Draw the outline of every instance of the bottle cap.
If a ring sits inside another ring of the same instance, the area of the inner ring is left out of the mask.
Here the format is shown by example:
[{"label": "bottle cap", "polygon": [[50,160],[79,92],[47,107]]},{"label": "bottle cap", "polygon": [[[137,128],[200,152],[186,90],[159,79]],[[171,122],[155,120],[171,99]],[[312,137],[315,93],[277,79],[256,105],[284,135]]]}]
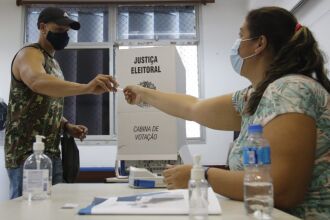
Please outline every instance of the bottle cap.
[{"label": "bottle cap", "polygon": [[249,124],[248,131],[249,134],[254,133],[261,133],[263,132],[263,128],[262,125],[258,124],[251,124],[250,126]]},{"label": "bottle cap", "polygon": [[193,167],[191,171],[191,179],[196,180],[198,180],[205,179],[204,172],[204,170],[200,163],[201,163],[201,155],[195,155],[193,158]]},{"label": "bottle cap", "polygon": [[36,135],[36,142],[34,142],[33,146],[33,150],[36,151],[43,151],[45,147],[43,141],[42,143],[42,139],[45,139],[45,137],[40,135]]}]

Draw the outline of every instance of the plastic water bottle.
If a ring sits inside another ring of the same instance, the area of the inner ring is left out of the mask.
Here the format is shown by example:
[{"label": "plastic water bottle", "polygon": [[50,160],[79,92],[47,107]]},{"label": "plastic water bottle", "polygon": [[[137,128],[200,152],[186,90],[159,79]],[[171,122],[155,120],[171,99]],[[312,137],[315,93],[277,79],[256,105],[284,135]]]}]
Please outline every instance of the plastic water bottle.
[{"label": "plastic water bottle", "polygon": [[258,124],[250,125],[248,129],[248,137],[246,145],[243,148],[243,161],[245,170],[244,181],[244,201],[245,207],[247,214],[257,219],[271,219],[271,215],[273,207],[273,188],[272,179],[270,173],[270,147],[268,141],[262,136],[263,130],[262,126]]},{"label": "plastic water bottle", "polygon": [[24,198],[30,201],[33,200],[41,200],[48,199],[51,194],[52,172],[52,161],[48,156],[43,153],[44,149],[44,144],[42,141],[43,136],[36,135],[36,141],[33,145],[33,149],[34,153],[27,158],[24,164],[23,171],[23,198]]},{"label": "plastic water bottle", "polygon": [[191,171],[191,177],[189,181],[189,219],[192,220],[204,220],[208,219],[208,183],[204,175],[204,170],[202,166],[200,165],[201,157],[200,155],[195,155],[193,159],[193,167]]}]

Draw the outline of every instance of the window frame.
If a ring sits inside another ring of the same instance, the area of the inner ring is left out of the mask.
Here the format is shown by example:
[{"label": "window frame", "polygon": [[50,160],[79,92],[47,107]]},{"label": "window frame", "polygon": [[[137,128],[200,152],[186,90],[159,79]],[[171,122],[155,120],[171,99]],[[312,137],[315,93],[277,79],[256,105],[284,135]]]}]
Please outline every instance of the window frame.
[{"label": "window frame", "polygon": [[[145,39],[140,40],[134,39],[117,40],[118,33],[116,24],[117,22],[118,5],[115,6],[115,16],[114,20],[115,24],[114,23],[115,32],[114,30],[115,36],[114,49],[117,49],[121,46],[157,46],[180,45],[197,45],[197,52],[198,56],[197,58],[198,70],[199,92],[199,98],[204,98],[204,86],[202,74],[202,58],[201,54],[202,50],[200,42],[200,20],[201,14],[200,5],[196,4],[190,4],[195,7],[196,13],[196,38],[194,39],[183,40],[181,39],[177,40],[173,39],[169,40],[161,39],[157,40]],[[188,144],[206,144],[206,130],[204,126],[200,125],[200,137],[194,138],[185,138]],[[185,5],[179,4],[171,4],[171,6],[183,6]],[[153,5],[156,6],[158,5]]]},{"label": "window frame", "polygon": [[[115,70],[115,51],[121,46],[149,46],[186,45],[196,45],[198,57],[197,56],[199,88],[199,98],[204,98],[204,83],[202,71],[202,46],[200,43],[200,22],[201,12],[199,4],[190,4],[195,7],[196,13],[196,39],[183,40],[181,39],[177,40],[173,39],[169,40],[162,39],[156,40],[145,39],[141,40],[134,39],[120,40],[117,39],[117,16],[119,4],[107,5],[108,13],[108,25],[109,23],[108,34],[109,37],[108,42],[79,42],[69,43],[66,49],[109,49],[109,75],[114,76],[116,75]],[[109,93],[109,125],[110,135],[87,135],[86,139],[82,142],[79,142],[79,145],[117,145],[117,114],[116,110],[117,106],[116,101],[116,93]],[[200,137],[194,138],[186,138],[187,144],[204,144],[206,139],[206,131],[204,126],[200,125]],[[23,33],[23,45],[27,45],[29,44],[26,40],[27,7],[26,6],[24,12]],[[184,6],[181,4],[172,4],[168,6]]]}]

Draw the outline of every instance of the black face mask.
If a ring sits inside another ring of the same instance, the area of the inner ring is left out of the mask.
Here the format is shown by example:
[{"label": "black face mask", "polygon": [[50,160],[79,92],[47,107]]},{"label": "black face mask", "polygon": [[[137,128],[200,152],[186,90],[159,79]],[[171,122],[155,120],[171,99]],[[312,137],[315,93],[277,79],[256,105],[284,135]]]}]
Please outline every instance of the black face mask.
[{"label": "black face mask", "polygon": [[68,44],[69,40],[69,37],[67,32],[60,33],[56,33],[49,31],[46,38],[51,44],[55,50],[61,50],[65,48]]}]

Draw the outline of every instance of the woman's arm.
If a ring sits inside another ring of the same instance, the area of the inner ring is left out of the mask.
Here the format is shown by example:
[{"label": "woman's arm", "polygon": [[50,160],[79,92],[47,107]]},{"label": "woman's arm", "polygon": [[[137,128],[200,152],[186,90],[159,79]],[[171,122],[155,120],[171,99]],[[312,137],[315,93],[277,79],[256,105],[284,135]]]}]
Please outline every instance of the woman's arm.
[{"label": "woman's arm", "polygon": [[[271,149],[271,174],[273,179],[275,206],[282,209],[287,209],[292,208],[299,204],[304,198],[305,193],[310,182],[311,178],[314,161],[314,154],[316,143],[316,130],[315,121],[310,117],[303,114],[295,113],[288,113],[279,116],[270,121],[264,128],[264,136],[269,141]],[[229,198],[237,200],[243,200],[243,185],[244,171],[231,171],[213,168],[208,169],[208,180],[214,191]],[[189,178],[191,167],[184,165],[169,168],[164,173],[165,181],[172,188],[182,188],[187,187],[187,181]]]},{"label": "woman's arm", "polygon": [[[271,149],[271,173],[273,180],[275,206],[282,209],[288,209],[294,207],[303,201],[306,191],[311,180],[312,171],[314,162],[314,153],[316,145],[316,128],[314,119],[306,115],[297,113],[288,113],[279,116],[270,121],[264,128],[264,136],[269,141]],[[243,200],[243,183],[244,171],[229,171],[210,168],[208,174],[210,183],[214,190],[218,193],[233,199],[239,200]]]},{"label": "woman's arm", "polygon": [[194,121],[198,123],[213,129],[224,130],[240,130],[241,118],[234,108],[231,100],[232,94],[230,94],[204,100],[200,100],[195,97],[183,94],[173,93],[167,93],[159,91],[138,86],[129,86],[124,89],[125,97],[128,103],[133,104],[137,104],[143,102],[145,102],[164,112],[173,116],[188,120]]},{"label": "woman's arm", "polygon": [[296,113],[286,113],[275,118],[268,123],[264,128],[264,136],[270,143],[271,149],[272,169],[272,173],[274,188],[275,205],[279,208],[286,209],[294,207],[303,201],[305,194],[312,179],[312,172],[314,164],[317,135],[316,132],[316,124],[314,119],[304,114]]},{"label": "woman's arm", "polygon": [[[271,149],[271,173],[273,180],[275,206],[282,209],[287,209],[292,208],[303,201],[305,193],[311,180],[312,171],[314,162],[314,153],[316,145],[316,128],[314,119],[303,114],[295,113],[288,113],[279,116],[270,121],[264,128],[264,137],[269,141]],[[220,194],[236,200],[243,200],[243,183],[244,171],[230,171],[214,169],[209,169],[209,181],[214,190]]]}]

